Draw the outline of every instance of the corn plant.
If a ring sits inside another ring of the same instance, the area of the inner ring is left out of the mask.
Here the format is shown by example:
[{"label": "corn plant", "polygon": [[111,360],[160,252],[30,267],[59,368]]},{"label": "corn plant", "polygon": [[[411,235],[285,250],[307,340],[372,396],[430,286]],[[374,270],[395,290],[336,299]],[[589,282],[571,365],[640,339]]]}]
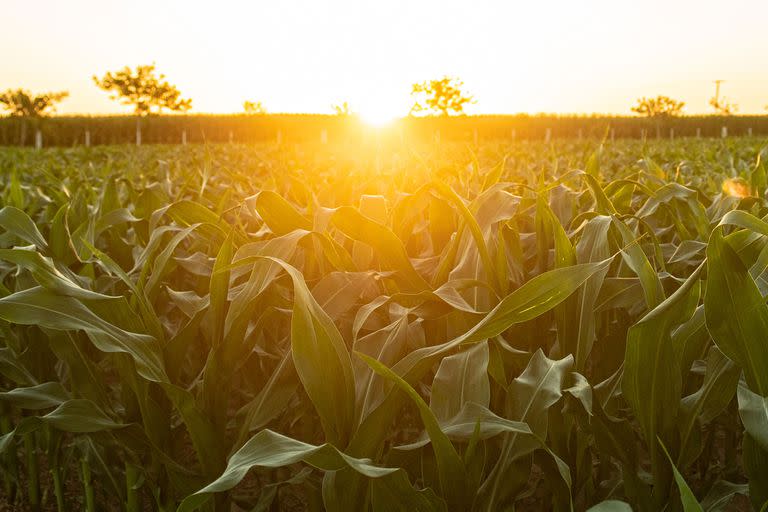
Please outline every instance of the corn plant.
[{"label": "corn plant", "polygon": [[509,144],[407,146],[401,141],[375,145],[112,147],[41,151],[0,149],[0,471],[6,503],[41,510],[402,510],[702,510],[765,509],[768,498],[768,228],[764,150],[753,141],[570,142]]}]

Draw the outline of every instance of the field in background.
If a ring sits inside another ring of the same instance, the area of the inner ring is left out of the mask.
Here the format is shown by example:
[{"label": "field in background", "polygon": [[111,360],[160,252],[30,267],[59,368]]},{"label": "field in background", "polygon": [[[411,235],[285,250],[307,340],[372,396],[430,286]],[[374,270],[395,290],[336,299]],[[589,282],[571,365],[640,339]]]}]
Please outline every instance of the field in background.
[{"label": "field in background", "polygon": [[[395,136],[321,142],[308,134],[306,142],[44,149],[0,148],[0,456],[1,494],[7,504],[48,509],[229,510],[232,502],[246,510],[479,510],[628,510],[747,510],[768,503],[768,305],[768,234],[764,140],[749,138],[662,140],[565,140],[453,142],[442,127],[439,145],[426,127],[425,141]],[[152,120],[184,126],[184,117]]]},{"label": "field in background", "polygon": [[[474,143],[498,140],[541,140],[563,138],[570,139],[704,137],[722,137],[724,126],[728,136],[768,135],[768,116],[687,116],[659,120],[635,117],[522,115],[510,116],[462,116],[446,118],[405,118],[379,128],[373,128],[352,117],[324,115],[305,115],[272,114],[268,115],[174,115],[146,118],[141,121],[142,143],[171,143],[231,142],[240,143],[269,142],[299,143],[327,141],[336,144],[346,142],[356,143],[375,136],[400,139],[423,143],[438,140]],[[36,145],[35,132],[40,129],[43,145],[68,147],[86,145],[86,138],[91,145],[135,143],[136,139],[136,118],[131,116],[89,117],[71,117],[61,116],[45,119],[40,122],[8,117],[0,118],[0,146]]]}]

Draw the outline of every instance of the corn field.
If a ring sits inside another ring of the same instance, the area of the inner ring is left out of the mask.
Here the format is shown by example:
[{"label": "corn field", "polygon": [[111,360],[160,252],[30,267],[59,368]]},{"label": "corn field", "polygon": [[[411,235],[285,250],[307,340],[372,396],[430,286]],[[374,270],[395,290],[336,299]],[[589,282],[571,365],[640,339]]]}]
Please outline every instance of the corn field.
[{"label": "corn field", "polygon": [[0,150],[0,508],[27,510],[292,511],[478,511],[515,510],[670,511],[766,510],[768,501],[768,205],[764,146],[756,139],[669,141],[569,141],[406,146],[402,144],[203,145]]}]

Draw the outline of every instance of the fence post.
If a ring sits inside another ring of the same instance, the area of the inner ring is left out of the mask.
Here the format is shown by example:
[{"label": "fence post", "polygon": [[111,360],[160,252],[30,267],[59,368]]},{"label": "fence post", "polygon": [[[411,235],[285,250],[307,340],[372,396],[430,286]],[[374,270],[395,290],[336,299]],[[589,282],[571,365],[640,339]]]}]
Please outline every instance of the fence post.
[{"label": "fence post", "polygon": [[747,130],[747,133],[748,137],[752,137],[753,134],[752,129],[750,126]]},{"label": "fence post", "polygon": [[696,131],[696,136],[697,138],[701,138],[701,128],[697,128]]},{"label": "fence post", "polygon": [[611,142],[614,142],[615,138],[615,131],[612,127],[610,131]]},{"label": "fence post", "polygon": [[670,139],[673,140],[675,136],[674,128],[670,128]]},{"label": "fence post", "polygon": [[726,138],[728,135],[728,131],[727,126],[722,126],[721,131],[721,138]]},{"label": "fence post", "polygon": [[231,130],[229,130],[228,135],[228,140],[230,144],[232,144],[234,139],[233,135],[233,131]]},{"label": "fence post", "polygon": [[549,143],[551,138],[551,129],[546,127],[544,139],[545,143]]},{"label": "fence post", "polygon": [[517,130],[513,129],[511,131],[511,139],[514,141],[516,138],[516,131]]},{"label": "fence post", "polygon": [[140,146],[142,141],[141,130],[140,126],[137,122],[136,131],[136,145],[139,146]]},{"label": "fence post", "polygon": [[182,130],[181,142],[183,146],[187,144],[187,134],[186,130]]},{"label": "fence post", "polygon": [[91,143],[90,131],[86,129],[84,139],[85,137],[85,145],[86,147],[90,147]]},{"label": "fence post", "polygon": [[41,150],[43,143],[42,134],[40,130],[38,129],[37,128],[35,135],[35,146],[37,150]]}]

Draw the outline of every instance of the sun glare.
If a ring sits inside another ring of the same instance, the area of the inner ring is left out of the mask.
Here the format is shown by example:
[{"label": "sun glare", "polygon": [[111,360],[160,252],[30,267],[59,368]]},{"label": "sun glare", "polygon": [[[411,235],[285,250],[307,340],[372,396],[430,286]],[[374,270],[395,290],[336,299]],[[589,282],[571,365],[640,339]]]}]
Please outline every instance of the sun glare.
[{"label": "sun glare", "polygon": [[390,110],[381,105],[371,105],[360,110],[360,117],[363,122],[369,125],[380,127],[391,123],[397,116]]}]

